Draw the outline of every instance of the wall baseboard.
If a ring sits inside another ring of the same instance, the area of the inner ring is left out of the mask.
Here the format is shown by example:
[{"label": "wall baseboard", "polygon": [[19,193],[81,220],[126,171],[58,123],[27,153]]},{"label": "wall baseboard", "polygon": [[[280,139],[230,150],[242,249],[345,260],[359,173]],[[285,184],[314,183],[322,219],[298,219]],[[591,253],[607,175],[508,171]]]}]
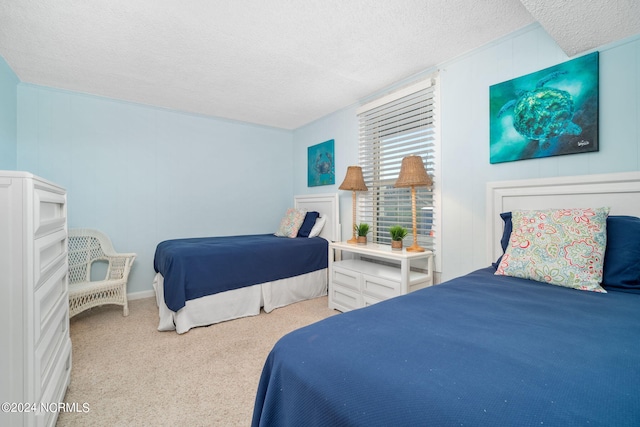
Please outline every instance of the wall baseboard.
[{"label": "wall baseboard", "polygon": [[127,299],[130,300],[134,300],[147,298],[154,297],[155,299],[155,291],[153,290],[148,290],[146,291],[142,291],[138,292],[130,293],[127,294]]}]

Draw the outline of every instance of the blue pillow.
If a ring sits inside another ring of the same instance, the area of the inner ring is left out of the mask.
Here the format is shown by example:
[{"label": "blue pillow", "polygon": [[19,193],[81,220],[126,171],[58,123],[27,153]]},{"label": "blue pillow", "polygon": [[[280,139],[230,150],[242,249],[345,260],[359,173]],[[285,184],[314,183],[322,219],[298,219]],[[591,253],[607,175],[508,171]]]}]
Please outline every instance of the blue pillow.
[{"label": "blue pillow", "polygon": [[[512,212],[505,212],[500,214],[500,215],[504,222],[504,226],[503,233],[501,240],[500,239],[503,255],[508,246],[512,229]],[[492,266],[497,269],[497,268],[501,261],[502,254],[498,259]]]},{"label": "blue pillow", "polygon": [[504,226],[503,235],[501,239],[501,244],[504,254],[509,244],[510,236],[512,232],[512,212],[505,212],[500,214],[500,215],[504,222]]},{"label": "blue pillow", "polygon": [[308,237],[316,221],[319,216],[318,212],[313,211],[306,213],[305,218],[298,232],[297,237]]},{"label": "blue pillow", "polygon": [[640,294],[640,218],[629,216],[609,216],[607,220],[607,243],[604,261],[604,273],[602,287],[608,290],[614,290]]}]

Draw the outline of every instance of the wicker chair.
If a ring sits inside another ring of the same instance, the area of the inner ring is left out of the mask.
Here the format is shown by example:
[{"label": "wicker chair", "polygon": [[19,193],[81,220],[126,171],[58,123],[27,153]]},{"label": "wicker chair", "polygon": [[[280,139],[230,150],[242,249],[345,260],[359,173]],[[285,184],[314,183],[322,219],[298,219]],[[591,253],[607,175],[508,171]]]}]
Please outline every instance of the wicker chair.
[{"label": "wicker chair", "polygon": [[[128,316],[128,306],[126,289],[129,272],[136,257],[136,253],[116,253],[109,238],[100,231],[89,229],[70,229],[68,243],[69,273],[69,299],[70,317],[88,309],[105,304],[117,304],[123,306],[123,315]],[[97,261],[104,261],[108,263],[105,279],[91,281],[91,274],[92,264]]]}]

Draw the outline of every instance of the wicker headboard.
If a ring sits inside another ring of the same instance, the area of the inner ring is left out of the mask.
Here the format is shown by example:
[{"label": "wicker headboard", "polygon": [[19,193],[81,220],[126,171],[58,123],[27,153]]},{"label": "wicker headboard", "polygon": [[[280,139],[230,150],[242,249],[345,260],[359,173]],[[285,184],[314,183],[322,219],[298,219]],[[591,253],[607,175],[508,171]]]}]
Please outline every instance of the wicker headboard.
[{"label": "wicker headboard", "polygon": [[611,207],[610,215],[630,215],[640,217],[640,172],[621,173],[549,178],[493,182],[487,183],[487,253],[489,263],[494,262],[503,253],[500,243],[503,227],[503,221],[498,214],[516,209],[574,208],[597,207]]}]

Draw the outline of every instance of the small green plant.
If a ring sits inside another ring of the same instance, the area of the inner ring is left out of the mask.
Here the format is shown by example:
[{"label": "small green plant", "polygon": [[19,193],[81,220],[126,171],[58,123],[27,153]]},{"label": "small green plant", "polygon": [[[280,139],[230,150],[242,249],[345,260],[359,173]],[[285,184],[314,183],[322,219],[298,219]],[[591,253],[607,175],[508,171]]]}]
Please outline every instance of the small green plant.
[{"label": "small green plant", "polygon": [[369,232],[369,225],[366,223],[361,223],[359,224],[354,226],[357,236],[363,237],[367,235]]},{"label": "small green plant", "polygon": [[391,239],[394,241],[402,241],[406,236],[408,232],[409,231],[405,228],[399,225],[394,225],[389,228],[390,236],[391,234]]}]

